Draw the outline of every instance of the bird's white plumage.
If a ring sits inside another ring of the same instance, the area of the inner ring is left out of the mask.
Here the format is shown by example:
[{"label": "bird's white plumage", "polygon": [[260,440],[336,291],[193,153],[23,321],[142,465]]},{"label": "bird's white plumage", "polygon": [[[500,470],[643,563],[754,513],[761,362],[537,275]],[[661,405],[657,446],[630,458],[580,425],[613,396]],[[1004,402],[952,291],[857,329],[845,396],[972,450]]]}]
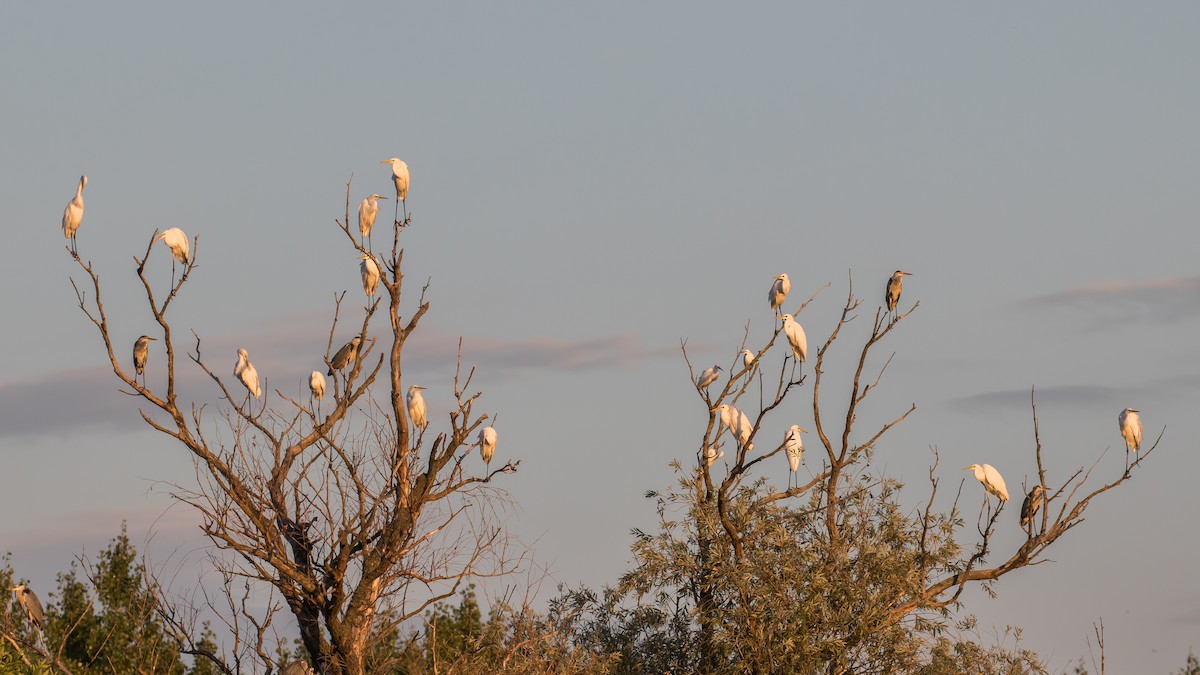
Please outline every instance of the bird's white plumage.
[{"label": "bird's white plumage", "polygon": [[188,264],[190,259],[190,252],[188,236],[178,227],[172,227],[162,232],[158,237],[171,251],[174,258],[184,264]]},{"label": "bird's white plumage", "polygon": [[710,467],[719,459],[724,456],[724,452],[712,446],[708,446],[704,451],[704,463],[706,467]]},{"label": "bird's white plumage", "polygon": [[492,426],[488,426],[481,429],[478,439],[482,459],[489,465],[494,453],[496,447],[498,436],[496,431]]},{"label": "bird's white plumage", "polygon": [[802,461],[803,451],[804,450],[801,435],[805,430],[798,425],[792,425],[787,432],[785,439],[785,448],[790,471],[794,473],[797,472]]},{"label": "bird's white plumage", "polygon": [[388,199],[387,197],[374,193],[361,201],[359,207],[358,214],[360,233],[363,238],[367,238],[370,234],[376,219],[378,211],[378,199]]},{"label": "bird's white plumage", "polygon": [[975,478],[983,485],[986,491],[996,496],[1003,502],[1007,501],[1009,497],[1004,480],[1001,475],[995,468],[988,464],[973,464],[963,470],[973,470]]},{"label": "bird's white plumage", "polygon": [[777,310],[783,305],[790,290],[791,286],[788,274],[784,273],[775,277],[768,295],[769,304],[772,310]]},{"label": "bird's white plumage", "polygon": [[794,318],[791,314],[784,314],[776,318],[783,318],[783,330],[792,349],[793,354],[798,361],[803,362],[806,360],[807,352],[807,340],[805,332],[803,328]]},{"label": "bird's white plumage", "polygon": [[69,202],[64,211],[62,222],[62,226],[65,238],[70,239],[74,238],[77,231],[82,221],[84,210],[84,206],[83,191],[88,181],[87,176],[85,175],[80,178],[74,198]]},{"label": "bird's white plumage", "polygon": [[704,370],[697,379],[696,386],[701,390],[706,389],[714,382],[717,380],[719,371],[723,369],[718,364]]},{"label": "bird's white plumage", "polygon": [[1136,452],[1140,451],[1140,446],[1142,441],[1143,429],[1138,409],[1126,408],[1119,415],[1119,426],[1121,434],[1125,441],[1127,446],[1127,451],[1132,450]]},{"label": "bird's white plumage", "polygon": [[401,201],[405,201],[409,190],[410,176],[408,165],[404,162],[397,158],[391,158],[380,163],[391,164],[394,184],[396,193],[396,198]]},{"label": "bird's white plumage", "polygon": [[324,375],[315,369],[310,376],[309,384],[311,393],[317,400],[321,400],[326,389],[326,380]]},{"label": "bird's white plumage", "polygon": [[259,383],[259,377],[257,371],[248,359],[248,353],[246,349],[241,348],[237,350],[238,360],[234,370],[234,376],[239,379],[251,394],[256,398],[260,398],[262,393]]},{"label": "bird's white plumage", "polygon": [[375,295],[380,278],[380,271],[372,256],[368,255],[361,256],[360,270],[364,292],[369,297]]},{"label": "bird's white plumage", "polygon": [[743,358],[743,363],[744,367],[749,368],[751,367],[756,359],[755,353],[748,349],[741,351]]},{"label": "bird's white plumage", "polygon": [[423,430],[428,427],[427,410],[425,401],[421,392],[425,387],[413,385],[408,388],[406,399],[410,418],[415,426]]},{"label": "bird's white plumage", "polygon": [[754,429],[746,415],[736,407],[728,404],[723,404],[714,408],[709,412],[720,412],[720,423],[732,433],[738,444],[745,447],[747,452],[753,451],[753,444],[748,442]]}]

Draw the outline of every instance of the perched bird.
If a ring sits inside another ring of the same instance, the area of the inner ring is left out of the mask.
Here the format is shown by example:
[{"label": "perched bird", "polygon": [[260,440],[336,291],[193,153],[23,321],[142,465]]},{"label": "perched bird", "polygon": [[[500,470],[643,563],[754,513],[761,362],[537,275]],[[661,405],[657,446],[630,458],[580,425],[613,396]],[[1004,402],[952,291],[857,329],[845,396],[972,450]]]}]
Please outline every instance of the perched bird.
[{"label": "perched bird", "polygon": [[428,427],[427,408],[421,391],[427,388],[413,384],[408,390],[406,398],[409,415],[415,425],[423,430]]},{"label": "perched bird", "polygon": [[787,432],[784,443],[790,470],[793,474],[797,472],[802,461],[803,453],[803,445],[801,433],[807,431],[798,425],[792,425]]},{"label": "perched bird", "polygon": [[326,381],[325,376],[315,369],[310,376],[309,384],[311,393],[318,401],[322,399],[326,389]]},{"label": "perched bird", "polygon": [[722,370],[722,367],[718,365],[714,365],[713,367],[705,369],[700,375],[696,382],[697,389],[706,390],[711,384],[717,380],[718,376],[718,372]]},{"label": "perched bird", "polygon": [[912,275],[909,273],[897,270],[889,279],[886,285],[885,296],[886,306],[890,312],[895,312],[902,292],[903,277]]},{"label": "perched bird", "polygon": [[495,450],[497,442],[497,432],[493,427],[487,426],[482,429],[479,434],[478,440],[480,447],[481,455],[486,464],[489,466]]},{"label": "perched bird", "polygon": [[365,244],[371,233],[378,211],[378,199],[388,199],[387,197],[374,193],[362,200],[359,206],[358,215],[360,232],[362,239],[362,243]]},{"label": "perched bird", "polygon": [[355,336],[335,353],[328,371],[328,375],[333,376],[335,370],[341,370],[345,368],[356,360],[361,340],[361,336]]},{"label": "perched bird", "polygon": [[188,264],[190,259],[189,254],[189,241],[186,235],[180,228],[172,227],[162,232],[158,237],[171,251],[174,259],[184,264]]},{"label": "perched bird", "polygon": [[986,491],[998,497],[1001,502],[1006,502],[1009,497],[1003,478],[995,468],[987,464],[974,464],[964,468],[964,470],[973,470],[975,477],[984,487]]},{"label": "perched bird", "polygon": [[770,306],[773,311],[777,310],[783,305],[790,290],[791,286],[788,275],[786,273],[776,276],[768,295],[768,299]]},{"label": "perched bird", "polygon": [[144,335],[137,339],[133,348],[133,361],[136,375],[144,375],[144,370],[148,355],[148,342],[157,339]]},{"label": "perched bird", "polygon": [[1044,497],[1044,487],[1041,485],[1035,485],[1029,492],[1025,498],[1021,508],[1020,517],[1020,526],[1027,527],[1033,517],[1042,505]]},{"label": "perched bird", "polygon": [[394,184],[396,193],[396,198],[399,204],[403,205],[405,212],[405,216],[407,219],[406,206],[406,199],[409,188],[410,176],[408,165],[404,162],[397,158],[391,158],[380,163],[391,164]]},{"label": "perched bird", "polygon": [[719,450],[713,446],[707,446],[704,452],[704,464],[706,468],[711,466],[719,459],[724,456],[723,450]]},{"label": "perched bird", "polygon": [[720,412],[720,423],[733,434],[738,444],[745,447],[746,452],[753,451],[753,444],[749,442],[753,429],[748,417],[737,408],[728,404],[723,404],[711,409],[710,412]]},{"label": "perched bird", "polygon": [[1125,441],[1127,446],[1127,455],[1130,450],[1135,451],[1135,455],[1139,452],[1143,433],[1143,429],[1138,409],[1126,408],[1119,415],[1119,426],[1121,434]]},{"label": "perched bird", "polygon": [[315,675],[311,667],[306,661],[300,660],[295,660],[283,666],[279,670],[279,675]]},{"label": "perched bird", "polygon": [[777,317],[783,319],[783,330],[791,347],[794,357],[800,362],[806,361],[807,347],[807,340],[805,332],[802,326],[796,322],[791,314],[784,314]]},{"label": "perched bird", "polygon": [[31,624],[40,631],[44,629],[45,620],[43,607],[39,600],[33,591],[26,586],[22,584],[10,588]]},{"label": "perched bird", "polygon": [[84,210],[83,190],[88,181],[87,176],[83,174],[79,181],[75,195],[65,208],[62,221],[62,226],[65,238],[71,240],[72,246],[72,252],[75,252],[75,239],[76,233],[82,221]]},{"label": "perched bird", "polygon": [[741,351],[743,358],[743,363],[745,368],[749,369],[754,363],[756,359],[755,353],[748,349]]},{"label": "perched bird", "polygon": [[248,359],[248,353],[246,349],[242,348],[237,350],[238,360],[234,370],[234,376],[240,380],[254,398],[260,398],[262,392],[259,382],[259,377],[257,371]]},{"label": "perched bird", "polygon": [[380,271],[372,256],[364,254],[361,258],[360,270],[364,292],[369,298],[375,294],[380,278]]}]

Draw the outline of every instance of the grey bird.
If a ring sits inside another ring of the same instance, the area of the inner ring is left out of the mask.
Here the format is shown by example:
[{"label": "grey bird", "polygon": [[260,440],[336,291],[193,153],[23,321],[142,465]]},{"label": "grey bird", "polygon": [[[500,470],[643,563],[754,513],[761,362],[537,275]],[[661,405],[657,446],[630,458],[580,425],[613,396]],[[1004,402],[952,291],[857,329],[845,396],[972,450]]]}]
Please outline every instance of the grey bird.
[{"label": "grey bird", "polygon": [[902,292],[903,277],[912,275],[909,273],[898,270],[889,278],[886,286],[885,299],[887,307],[890,312],[895,312]]},{"label": "grey bird", "polygon": [[136,375],[144,375],[144,370],[148,355],[148,350],[149,342],[157,339],[142,334],[136,341],[133,350],[133,361]]},{"label": "grey bird", "polygon": [[333,376],[335,370],[341,370],[345,368],[356,360],[358,353],[359,346],[361,342],[361,337],[356,336],[337,351],[332,359],[331,366],[327,374]]},{"label": "grey bird", "polygon": [[1042,505],[1044,498],[1044,486],[1038,485],[1030,490],[1023,503],[1020,514],[1020,526],[1026,527]]},{"label": "grey bird", "polygon": [[15,593],[18,602],[24,611],[28,619],[39,631],[43,630],[45,621],[44,612],[42,605],[33,591],[23,584],[12,587],[10,590]]}]

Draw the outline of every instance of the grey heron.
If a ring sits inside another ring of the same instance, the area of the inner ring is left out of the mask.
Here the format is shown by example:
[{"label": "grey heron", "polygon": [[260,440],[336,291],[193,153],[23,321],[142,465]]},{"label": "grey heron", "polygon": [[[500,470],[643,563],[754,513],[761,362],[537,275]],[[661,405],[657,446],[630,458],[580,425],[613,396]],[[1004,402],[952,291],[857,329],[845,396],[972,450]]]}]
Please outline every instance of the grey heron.
[{"label": "grey heron", "polygon": [[335,370],[341,370],[345,368],[356,360],[361,340],[361,336],[355,336],[338,350],[334,356],[327,374],[333,377]]},{"label": "grey heron", "polygon": [[902,292],[903,276],[911,276],[911,274],[897,269],[889,279],[886,285],[885,296],[885,301],[889,312],[895,312]]}]

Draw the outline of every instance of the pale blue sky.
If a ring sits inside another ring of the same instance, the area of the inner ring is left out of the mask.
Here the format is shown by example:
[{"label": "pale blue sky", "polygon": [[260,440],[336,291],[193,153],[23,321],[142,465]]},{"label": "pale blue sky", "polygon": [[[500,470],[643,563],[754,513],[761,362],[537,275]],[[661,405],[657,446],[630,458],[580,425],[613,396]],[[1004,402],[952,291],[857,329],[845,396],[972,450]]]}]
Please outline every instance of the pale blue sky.
[{"label": "pale blue sky", "polygon": [[[131,400],[115,392],[93,332],[74,306],[59,220],[80,173],[90,176],[79,250],[100,266],[119,344],[149,330],[127,263],[157,226],[200,235],[200,267],[173,313],[179,328],[199,331],[219,372],[232,369],[235,346],[245,346],[273,388],[299,387],[323,346],[332,291],[358,289],[357,262],[331,223],[342,214],[346,178],[355,171],[354,199],[391,189],[384,158],[398,155],[411,165],[414,226],[405,236],[409,280],[431,279],[432,312],[406,355],[435,412],[449,396],[450,350],[460,333],[489,407],[500,413],[500,453],[521,458],[521,472],[506,484],[521,507],[511,525],[563,583],[601,585],[626,569],[630,528],[654,526],[654,506],[640,495],[674,480],[667,463],[694,454],[706,421],[677,350],[686,337],[697,363],[730,362],[748,319],[756,341],[771,327],[764,297],[773,275],[789,272],[797,297],[833,282],[803,317],[812,341],[831,330],[853,268],[856,287],[874,304],[891,270],[911,270],[904,297],[922,304],[890,346],[898,354],[864,421],[877,423],[913,401],[919,409],[879,452],[875,463],[909,482],[909,500],[919,503],[931,444],[941,449],[943,485],[957,484],[967,463],[989,461],[1015,486],[1032,470],[1028,390],[1036,384],[1051,479],[1059,480],[1109,447],[1099,470],[1112,477],[1124,465],[1115,417],[1126,404],[1141,408],[1149,432],[1169,427],[1163,446],[1131,484],[1091,508],[1087,522],[1056,545],[1053,563],[1005,577],[994,601],[976,593],[968,604],[986,630],[1012,623],[1059,671],[1084,652],[1092,622],[1104,617],[1113,672],[1163,672],[1181,665],[1200,625],[1200,589],[1193,577],[1200,541],[1189,521],[1200,503],[1186,478],[1197,470],[1194,412],[1200,399],[1200,272],[1197,268],[1200,154],[1200,8],[1193,3],[976,5],[957,3],[862,4],[546,3],[413,6],[298,2],[270,7],[229,3],[7,4],[0,8],[0,79],[5,133],[0,141],[0,281],[9,290],[0,350],[9,355],[0,389],[0,456],[8,468],[0,546],[43,595],[80,546],[95,552],[127,518],[139,543],[167,503],[153,481],[190,481],[190,464],[180,449],[143,430]],[[160,556],[201,543],[177,509],[158,522]],[[1014,524],[999,543],[1013,547],[1021,536]],[[771,478],[787,480],[782,457]]]}]

